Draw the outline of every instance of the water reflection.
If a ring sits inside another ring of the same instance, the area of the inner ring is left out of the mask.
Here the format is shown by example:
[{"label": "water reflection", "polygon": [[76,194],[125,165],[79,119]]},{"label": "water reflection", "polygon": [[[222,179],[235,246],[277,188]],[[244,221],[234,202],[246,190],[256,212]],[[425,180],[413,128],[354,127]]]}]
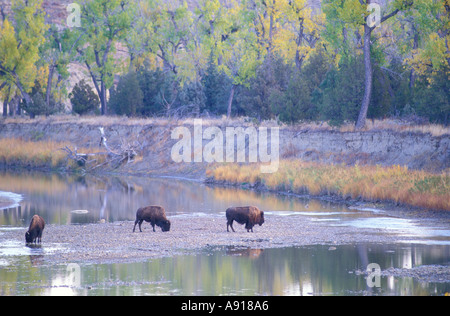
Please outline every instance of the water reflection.
[{"label": "water reflection", "polygon": [[[0,295],[7,295],[160,295],[342,295],[442,295],[450,291],[450,283],[424,282],[408,277],[382,276],[381,288],[368,288],[364,276],[356,272],[365,269],[368,262],[376,262],[385,270],[392,267],[410,269],[418,266],[444,264],[450,260],[449,248],[444,246],[432,246],[412,245],[407,247],[395,245],[370,245],[339,246],[333,251],[324,246],[260,250],[240,248],[232,248],[210,249],[198,254],[152,260],[140,263],[92,265],[80,265],[81,276],[79,286],[75,286],[66,266],[33,266],[32,262],[21,259],[12,266],[0,268]],[[18,269],[17,266],[25,266],[29,269]]]},{"label": "water reflection", "polygon": [[[64,176],[55,174],[25,173],[18,174],[0,173],[0,191],[15,192],[23,198],[20,206],[0,211],[0,295],[225,295],[364,295],[368,294],[439,295],[450,292],[449,283],[424,282],[408,277],[383,276],[381,289],[368,289],[363,275],[355,272],[366,268],[369,263],[378,263],[383,270],[390,268],[409,269],[417,266],[432,265],[446,265],[450,264],[449,223],[441,220],[441,227],[430,227],[409,219],[393,218],[376,209],[355,209],[336,204],[229,188],[208,187],[200,183],[180,180],[127,177]],[[153,260],[141,263],[88,265],[81,264],[81,286],[74,286],[65,265],[54,266],[46,265],[45,255],[61,249],[62,245],[46,243],[36,248],[26,247],[23,240],[2,240],[2,231],[14,229],[25,230],[32,216],[37,213],[44,217],[47,223],[56,225],[94,223],[104,220],[109,222],[134,220],[136,210],[142,205],[159,204],[165,206],[168,216],[202,216],[206,214],[223,214],[227,208],[233,205],[258,205],[272,216],[307,216],[310,221],[322,221],[328,225],[351,225],[361,229],[374,228],[383,231],[394,231],[405,236],[405,242],[394,245],[377,245],[357,244],[353,246],[337,246],[333,249],[327,246],[275,249],[250,249],[243,247],[226,247],[218,249],[207,249],[201,253]],[[423,236],[422,241],[407,242],[410,236]]]},{"label": "water reflection", "polygon": [[40,214],[50,224],[75,224],[94,223],[103,220],[110,222],[128,220],[133,220],[137,209],[145,205],[164,205],[169,216],[194,213],[222,213],[229,207],[235,205],[264,205],[265,210],[275,211],[282,215],[288,214],[314,211],[325,214],[331,208],[334,212],[344,214],[346,208],[342,206],[330,205],[316,201],[306,201],[265,193],[258,193],[231,188],[222,188],[205,186],[201,183],[180,180],[131,177],[102,177],[88,176],[84,177],[68,176],[53,174],[49,175],[38,173],[23,173],[19,174],[3,173],[0,177],[0,190],[19,193],[23,196],[20,206],[6,210],[0,212],[0,226],[27,226],[33,214]]}]

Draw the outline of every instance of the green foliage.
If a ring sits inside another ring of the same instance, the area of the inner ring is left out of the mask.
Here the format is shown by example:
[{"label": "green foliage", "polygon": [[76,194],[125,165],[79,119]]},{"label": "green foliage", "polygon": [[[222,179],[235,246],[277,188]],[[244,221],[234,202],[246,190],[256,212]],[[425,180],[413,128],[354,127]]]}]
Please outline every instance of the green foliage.
[{"label": "green foliage", "polygon": [[45,100],[45,95],[42,90],[40,83],[36,82],[32,90],[31,94],[31,98],[33,102],[31,103],[22,102],[21,106],[23,110],[33,118],[38,115],[45,115],[47,116],[62,112],[64,110],[64,106],[62,103],[58,102],[52,97],[50,100],[50,104],[47,104]]},{"label": "green foliage", "polygon": [[31,0],[27,1],[21,0],[12,1],[12,10],[14,14],[14,21],[5,19],[0,30],[0,83],[5,82],[10,88],[10,90],[19,90],[17,93],[22,95],[30,107],[33,107],[33,101],[29,94],[35,83],[37,76],[37,69],[36,65],[40,57],[39,54],[40,47],[44,44],[45,40],[44,35],[47,29],[44,19],[45,13],[42,9],[42,0]]},{"label": "green foliage", "polygon": [[280,120],[289,123],[295,123],[301,121],[306,121],[317,120],[320,116],[318,104],[312,103],[312,98],[315,92],[323,81],[327,73],[329,66],[325,56],[322,51],[320,51],[310,57],[310,62],[303,67],[301,72],[297,71],[294,71],[290,78],[288,86],[283,98],[284,106],[280,106],[278,111]]},{"label": "green foliage", "polygon": [[[46,114],[58,107],[53,99],[60,99],[66,94],[64,81],[70,79],[69,64],[75,60],[86,68],[101,104],[103,114],[107,113],[107,103],[116,114],[132,116],[156,116],[246,115],[259,119],[276,119],[288,123],[310,120],[325,120],[333,124],[356,120],[365,89],[364,82],[363,47],[367,37],[364,26],[368,15],[366,0],[323,0],[321,10],[313,10],[306,0],[201,0],[192,2],[181,0],[168,1],[156,0],[81,0],[81,28],[63,29],[46,25],[41,0],[13,0],[12,5],[13,14],[5,18],[0,29],[0,95],[8,101],[19,95],[28,103],[23,106],[29,115]],[[383,26],[370,32],[370,63],[373,69],[373,86],[368,113],[368,118],[379,118],[417,115],[433,122],[448,124],[449,111],[450,35],[449,23],[450,7],[447,0],[393,0],[382,6]],[[95,112],[98,106],[93,93],[85,86],[77,86],[85,103],[74,101],[74,111],[81,114]],[[121,75],[120,83],[114,88],[114,78]],[[107,90],[112,92],[108,103]]]},{"label": "green foliage", "polygon": [[439,123],[447,125],[450,124],[450,78],[448,74],[450,74],[450,67],[445,67],[442,71],[436,72],[428,76],[424,75],[419,78],[413,90],[412,97],[412,103],[415,114],[424,117],[429,118],[430,121],[434,123]]},{"label": "green foliage", "polygon": [[202,84],[204,88],[205,100],[204,106],[200,109],[202,113],[206,113],[216,115],[221,115],[226,114],[227,110],[227,100],[229,91],[228,90],[231,85],[231,81],[228,77],[224,72],[219,72],[218,68],[215,64],[211,54],[208,64],[207,68],[202,79]]},{"label": "green foliage", "polygon": [[110,108],[118,115],[135,116],[142,113],[144,105],[143,100],[144,96],[139,84],[138,77],[135,71],[130,71],[129,73],[121,77],[116,89],[112,89],[111,96],[109,103]]},{"label": "green foliage", "polygon": [[77,50],[82,61],[89,70],[94,85],[100,98],[102,109],[102,114],[107,114],[107,101],[106,90],[112,87],[114,76],[119,71],[118,64],[114,57],[115,49],[117,42],[124,39],[131,25],[132,16],[128,13],[129,3],[121,0],[90,0],[82,3],[81,16],[81,22],[82,28],[76,31],[82,34],[84,47],[80,44]]},{"label": "green foliage", "polygon": [[257,69],[255,78],[251,79],[250,82],[249,87],[242,90],[240,97],[241,108],[245,111],[246,115],[259,118],[260,119],[271,119],[275,118],[275,113],[280,112],[283,107],[283,102],[280,103],[288,85],[291,69],[291,67],[283,63],[281,59],[273,57],[268,57],[261,66]]},{"label": "green foliage", "polygon": [[178,85],[174,80],[174,75],[171,73],[165,73],[160,69],[150,70],[145,67],[141,67],[137,73],[137,78],[139,82],[140,89],[143,95],[143,104],[141,109],[138,114],[144,116],[152,116],[165,114],[165,109],[167,108],[167,104],[172,104],[176,98],[176,92],[172,89]]},{"label": "green foliage", "polygon": [[99,99],[90,86],[83,80],[75,85],[72,91],[69,95],[70,100],[72,105],[72,109],[73,113],[76,113],[80,115],[90,114],[94,113],[95,114],[99,114],[99,106],[100,104]]}]

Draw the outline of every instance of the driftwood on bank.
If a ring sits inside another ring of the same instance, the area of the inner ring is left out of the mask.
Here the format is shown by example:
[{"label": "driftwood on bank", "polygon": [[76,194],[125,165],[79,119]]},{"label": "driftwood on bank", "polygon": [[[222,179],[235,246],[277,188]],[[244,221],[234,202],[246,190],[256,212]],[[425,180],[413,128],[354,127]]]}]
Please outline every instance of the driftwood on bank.
[{"label": "driftwood on bank", "polygon": [[137,150],[143,146],[137,141],[130,143],[121,138],[120,140],[120,144],[112,148],[108,144],[103,127],[99,128],[101,136],[99,147],[106,149],[106,152],[89,153],[78,153],[78,149],[76,146],[73,151],[67,146],[59,149],[67,153],[67,158],[73,161],[86,172],[91,172],[98,169],[103,168],[116,169],[125,164],[132,163],[137,156]]}]

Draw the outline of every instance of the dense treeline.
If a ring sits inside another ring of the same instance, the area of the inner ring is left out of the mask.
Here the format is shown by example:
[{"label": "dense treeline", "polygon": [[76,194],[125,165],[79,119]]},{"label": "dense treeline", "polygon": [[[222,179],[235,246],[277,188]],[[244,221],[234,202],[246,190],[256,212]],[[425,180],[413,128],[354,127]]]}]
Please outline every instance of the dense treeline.
[{"label": "dense treeline", "polygon": [[[70,98],[74,114],[112,114],[132,116],[249,116],[258,120],[275,119],[288,123],[310,120],[324,120],[337,125],[349,120],[356,123],[363,128],[366,118],[409,117],[422,122],[428,121],[449,124],[450,102],[450,6],[449,0],[392,0],[380,6],[380,12],[368,8],[369,0],[323,0],[320,9],[312,7],[307,0],[204,0],[192,1],[132,0],[79,0],[80,14],[72,16],[75,22],[79,19],[77,27],[46,25],[41,0],[13,0],[12,15],[8,17],[1,9],[3,22],[0,31],[0,91],[5,116],[8,106],[14,113],[19,107],[32,117],[36,115],[49,115],[63,110],[62,99]],[[88,77],[68,92],[69,66],[72,62],[85,66]]]}]

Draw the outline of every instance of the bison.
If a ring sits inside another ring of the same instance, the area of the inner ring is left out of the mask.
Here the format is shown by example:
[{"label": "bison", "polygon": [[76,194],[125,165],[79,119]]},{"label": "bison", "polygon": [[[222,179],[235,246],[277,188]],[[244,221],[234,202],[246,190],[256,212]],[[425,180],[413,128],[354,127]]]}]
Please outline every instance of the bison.
[{"label": "bison", "polygon": [[247,207],[233,207],[226,210],[227,226],[227,232],[229,232],[229,226],[234,233],[235,231],[232,225],[234,220],[235,221],[240,224],[245,224],[245,227],[249,233],[249,231],[253,232],[253,228],[257,223],[261,226],[264,222],[264,212],[260,211],[257,207],[251,206]]},{"label": "bison", "polygon": [[45,222],[43,218],[38,215],[34,215],[32,219],[29,228],[30,229],[26,232],[25,237],[26,243],[37,243],[35,242],[41,243],[42,234],[45,227]]},{"label": "bison", "polygon": [[138,209],[136,215],[136,219],[135,224],[133,230],[135,233],[135,226],[139,223],[140,232],[142,232],[141,225],[144,220],[152,225],[154,233],[155,231],[155,225],[161,228],[163,232],[167,232],[171,230],[170,229],[171,223],[166,217],[164,208],[160,206],[150,206]]}]

